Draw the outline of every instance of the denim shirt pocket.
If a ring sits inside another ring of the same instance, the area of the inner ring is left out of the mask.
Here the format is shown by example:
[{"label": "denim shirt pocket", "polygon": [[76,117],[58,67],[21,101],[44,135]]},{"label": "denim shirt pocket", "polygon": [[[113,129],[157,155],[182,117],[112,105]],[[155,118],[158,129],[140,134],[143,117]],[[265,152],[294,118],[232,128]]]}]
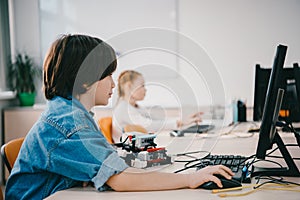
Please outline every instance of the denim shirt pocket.
[{"label": "denim shirt pocket", "polygon": [[69,128],[67,134],[66,132],[66,137],[68,138],[72,136],[75,133],[83,129],[88,128],[92,128],[93,126],[89,118],[91,117],[89,115],[88,117],[85,113],[81,112],[74,112],[73,115],[74,124],[73,125],[70,129]]},{"label": "denim shirt pocket", "polygon": [[51,118],[45,118],[44,120],[60,132],[67,138],[71,137],[73,134],[85,128],[90,128],[92,125],[90,121],[84,113],[76,111],[74,111],[66,117],[58,119],[58,120]]}]

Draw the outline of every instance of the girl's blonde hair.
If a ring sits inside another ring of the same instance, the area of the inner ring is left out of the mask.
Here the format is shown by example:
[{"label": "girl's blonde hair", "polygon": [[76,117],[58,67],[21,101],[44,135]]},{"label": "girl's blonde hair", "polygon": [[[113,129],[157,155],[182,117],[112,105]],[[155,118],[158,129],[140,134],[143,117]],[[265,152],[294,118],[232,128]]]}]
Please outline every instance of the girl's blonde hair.
[{"label": "girl's blonde hair", "polygon": [[136,71],[132,70],[125,70],[127,71],[123,71],[119,76],[118,81],[118,92],[119,98],[122,97],[124,97],[125,93],[124,88],[125,84],[129,82],[132,83],[140,76],[142,76],[142,74]]}]

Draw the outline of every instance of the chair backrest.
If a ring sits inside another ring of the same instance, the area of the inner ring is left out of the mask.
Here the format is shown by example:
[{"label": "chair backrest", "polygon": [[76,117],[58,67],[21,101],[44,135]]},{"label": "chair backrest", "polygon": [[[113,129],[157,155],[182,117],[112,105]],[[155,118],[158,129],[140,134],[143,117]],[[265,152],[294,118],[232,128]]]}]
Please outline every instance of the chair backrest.
[{"label": "chair backrest", "polygon": [[3,145],[2,144],[1,151],[1,155],[6,166],[10,173],[14,165],[16,159],[19,153],[19,151],[24,140],[24,137],[23,137],[21,138],[14,139],[8,142]]},{"label": "chair backrest", "polygon": [[146,133],[144,134],[148,133],[146,129],[140,125],[133,124],[129,124],[127,125],[123,128],[124,133],[125,132],[135,132],[133,131],[144,133]]},{"label": "chair backrest", "polygon": [[102,132],[104,136],[110,144],[111,144],[115,143],[113,142],[112,133],[112,117],[103,117],[98,120],[98,125]]},{"label": "chair backrest", "polygon": [[0,200],[3,200],[4,199],[2,189],[0,186]]}]

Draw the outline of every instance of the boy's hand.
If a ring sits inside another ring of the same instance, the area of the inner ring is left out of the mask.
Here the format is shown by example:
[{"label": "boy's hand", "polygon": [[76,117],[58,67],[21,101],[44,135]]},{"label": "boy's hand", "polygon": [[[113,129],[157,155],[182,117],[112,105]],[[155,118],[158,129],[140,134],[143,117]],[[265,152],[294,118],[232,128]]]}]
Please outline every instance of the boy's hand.
[{"label": "boy's hand", "polygon": [[209,181],[213,181],[214,182],[221,188],[223,187],[220,180],[213,174],[219,174],[225,178],[227,179],[231,179],[234,174],[228,167],[221,165],[216,165],[214,166],[208,166],[202,169],[201,169],[194,173],[189,174],[189,187],[192,188],[196,188],[203,184],[204,183]]}]

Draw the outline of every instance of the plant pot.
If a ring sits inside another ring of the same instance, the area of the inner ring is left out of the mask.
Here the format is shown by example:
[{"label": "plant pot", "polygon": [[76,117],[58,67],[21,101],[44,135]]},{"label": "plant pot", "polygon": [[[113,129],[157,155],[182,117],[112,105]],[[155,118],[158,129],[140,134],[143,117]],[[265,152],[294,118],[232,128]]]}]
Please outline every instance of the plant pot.
[{"label": "plant pot", "polygon": [[35,102],[35,99],[36,93],[27,93],[23,92],[25,93],[19,93],[18,96],[20,101],[20,105],[23,106],[33,106]]}]

